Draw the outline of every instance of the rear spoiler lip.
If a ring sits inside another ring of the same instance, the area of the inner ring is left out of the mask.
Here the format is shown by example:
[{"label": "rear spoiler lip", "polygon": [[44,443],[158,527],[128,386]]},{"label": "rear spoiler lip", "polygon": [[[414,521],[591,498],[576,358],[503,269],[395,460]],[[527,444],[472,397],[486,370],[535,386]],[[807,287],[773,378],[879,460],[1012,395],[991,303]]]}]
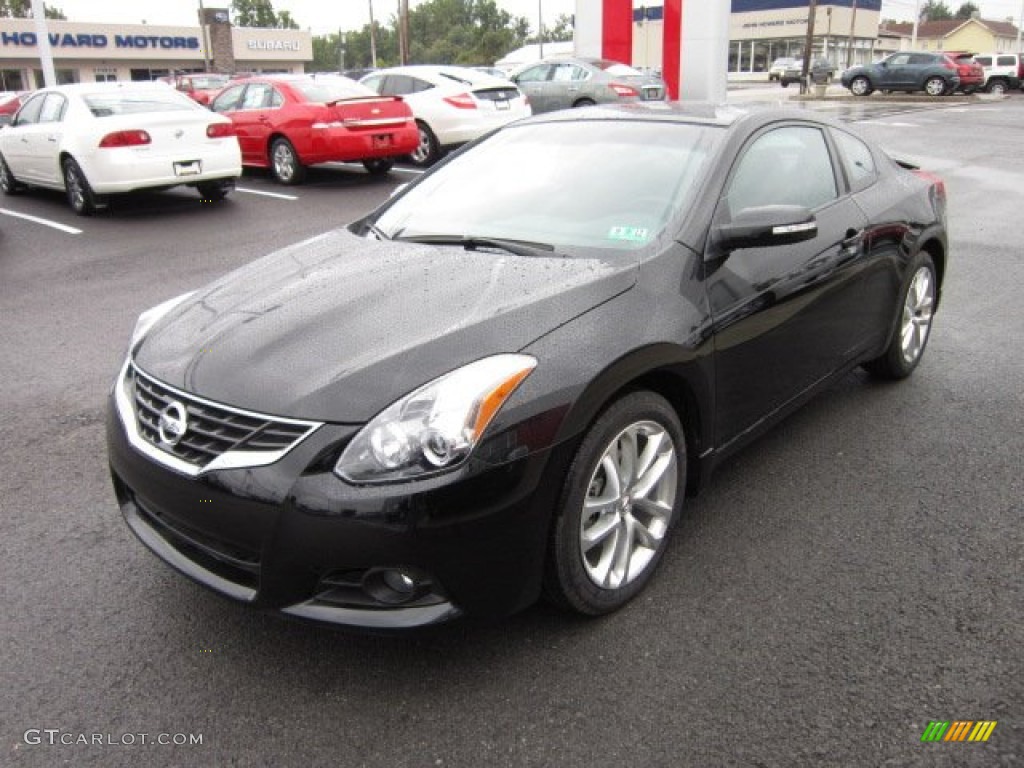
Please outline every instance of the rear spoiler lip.
[{"label": "rear spoiler lip", "polygon": [[369,102],[403,101],[402,97],[398,95],[362,95],[358,96],[343,97],[323,103],[328,106],[334,106],[340,103]]}]

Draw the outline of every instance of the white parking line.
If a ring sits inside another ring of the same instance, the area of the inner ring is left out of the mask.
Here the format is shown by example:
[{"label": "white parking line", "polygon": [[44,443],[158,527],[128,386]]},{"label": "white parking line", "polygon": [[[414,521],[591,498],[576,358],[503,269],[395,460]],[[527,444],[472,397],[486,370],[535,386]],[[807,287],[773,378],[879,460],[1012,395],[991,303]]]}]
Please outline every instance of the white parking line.
[{"label": "white parking line", "polygon": [[294,201],[299,199],[298,196],[252,189],[235,186],[236,191],[251,194],[265,196],[274,198]]},{"label": "white parking line", "polygon": [[82,230],[77,228],[65,225],[58,222],[6,209],[0,207],[0,213],[5,215],[30,221],[40,224],[71,234],[81,234]]},{"label": "white parking line", "polygon": [[[360,163],[354,163],[330,161],[322,165],[341,168],[352,169],[364,169],[364,166]],[[423,170],[396,166],[391,169],[391,173],[403,173],[416,174],[418,175],[426,172]]]}]

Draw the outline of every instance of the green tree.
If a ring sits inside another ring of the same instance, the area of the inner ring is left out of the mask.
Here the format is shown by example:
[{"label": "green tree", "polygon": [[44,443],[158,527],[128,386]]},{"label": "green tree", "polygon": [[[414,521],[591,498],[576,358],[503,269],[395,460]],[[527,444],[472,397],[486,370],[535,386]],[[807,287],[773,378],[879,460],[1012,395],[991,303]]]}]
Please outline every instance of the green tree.
[{"label": "green tree", "polygon": [[932,21],[949,20],[953,18],[952,12],[943,0],[929,0],[921,6],[921,19],[925,21]]},{"label": "green tree", "polygon": [[[0,0],[0,17],[5,18],[32,18],[31,0]],[[45,4],[44,7],[44,15],[47,19],[62,20],[66,20],[65,14],[58,8]]]},{"label": "green tree", "polygon": [[427,0],[409,12],[410,60],[414,63],[459,64],[469,65],[491,63],[512,50],[523,45],[529,34],[529,22],[523,17],[516,18],[504,10],[498,8],[495,0]]},{"label": "green tree", "polygon": [[571,16],[566,14],[562,14],[557,17],[554,26],[545,27],[543,37],[543,42],[563,42],[572,41],[573,37],[573,20]]},{"label": "green tree", "polygon": [[955,18],[966,20],[972,18],[972,14],[976,12],[980,14],[980,9],[974,2],[963,2],[955,13]]},{"label": "green tree", "polygon": [[298,29],[298,25],[287,11],[283,11],[279,14],[274,11],[272,0],[232,0],[233,20],[235,25],[243,27]]}]

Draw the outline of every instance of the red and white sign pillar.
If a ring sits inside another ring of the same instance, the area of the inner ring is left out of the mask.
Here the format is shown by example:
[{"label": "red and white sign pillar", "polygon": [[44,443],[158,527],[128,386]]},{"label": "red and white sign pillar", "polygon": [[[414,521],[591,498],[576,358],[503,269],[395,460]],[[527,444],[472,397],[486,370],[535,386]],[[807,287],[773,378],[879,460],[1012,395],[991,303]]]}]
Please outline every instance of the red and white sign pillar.
[{"label": "red and white sign pillar", "polygon": [[[662,71],[671,99],[698,100],[720,103],[726,100],[727,70],[731,0],[663,0],[663,52]],[[575,46],[577,55],[602,57],[632,64],[633,6],[653,5],[658,0],[576,0]]]}]

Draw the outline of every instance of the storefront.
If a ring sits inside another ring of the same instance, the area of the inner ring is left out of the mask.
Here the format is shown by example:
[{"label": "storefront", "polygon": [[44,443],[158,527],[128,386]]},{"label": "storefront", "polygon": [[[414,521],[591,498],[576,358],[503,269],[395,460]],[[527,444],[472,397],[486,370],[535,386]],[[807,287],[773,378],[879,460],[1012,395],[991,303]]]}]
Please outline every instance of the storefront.
[{"label": "storefront", "polygon": [[[279,73],[302,73],[306,62],[313,59],[311,34],[307,31],[232,27],[224,21],[220,25],[225,43],[219,49],[217,45],[217,25],[188,27],[140,25],[116,25],[59,21],[48,21],[48,33],[57,79],[60,83],[117,80],[149,80],[175,73],[211,71]],[[0,23],[0,90],[30,90],[43,85],[39,47],[34,21],[21,19],[3,19]]]}]

